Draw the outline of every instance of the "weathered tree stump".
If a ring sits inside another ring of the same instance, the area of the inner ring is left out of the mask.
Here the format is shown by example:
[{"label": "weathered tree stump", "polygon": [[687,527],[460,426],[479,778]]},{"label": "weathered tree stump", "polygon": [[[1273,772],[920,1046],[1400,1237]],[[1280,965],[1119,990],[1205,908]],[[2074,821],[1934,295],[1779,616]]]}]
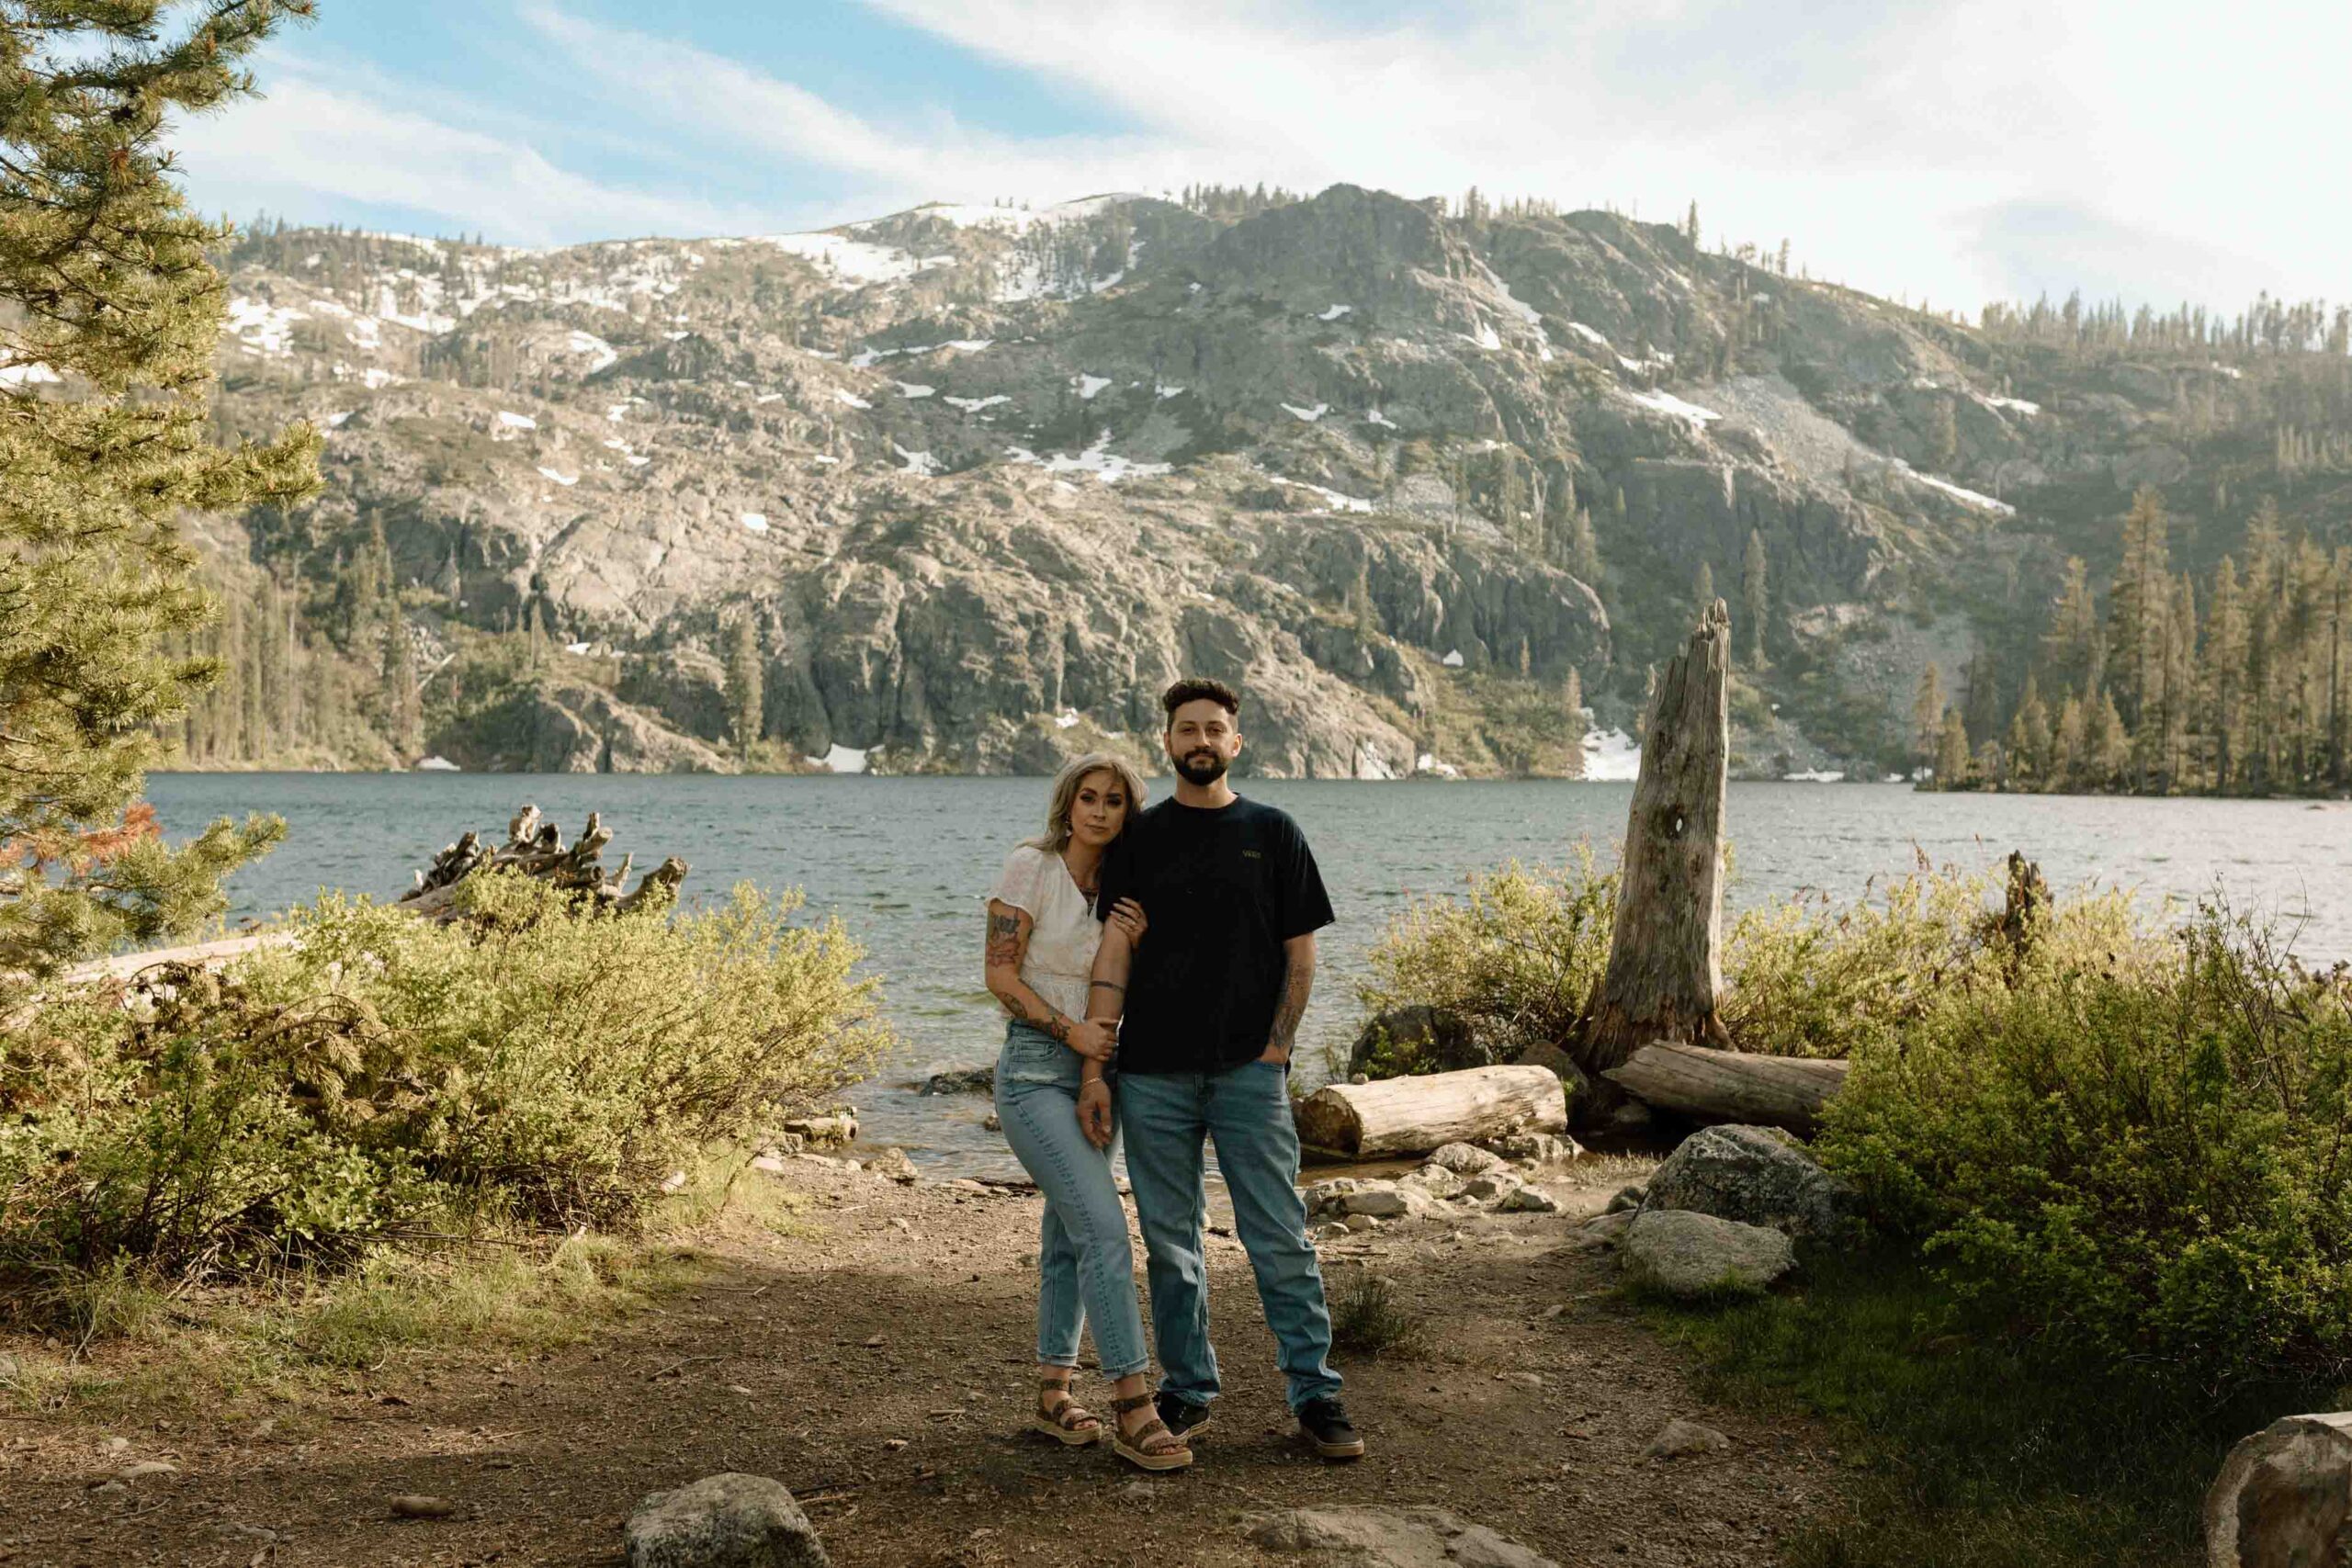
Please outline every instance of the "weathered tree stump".
[{"label": "weathered tree stump", "polygon": [[1850,1065],[1845,1060],[1780,1057],[1670,1043],[1641,1046],[1623,1064],[1605,1070],[1604,1077],[1651,1106],[1702,1120],[1776,1126],[1808,1137],[1816,1130],[1823,1104],[1843,1086]]},{"label": "weathered tree stump", "polygon": [[1566,1099],[1560,1078],[1545,1067],[1522,1066],[1495,1066],[1358,1084],[1330,1083],[1299,1103],[1295,1112],[1302,1144],[1326,1156],[1364,1158],[1424,1152],[1449,1143],[1472,1142],[1518,1132],[1562,1133],[1567,1125]]},{"label": "weathered tree stump", "polygon": [[1637,1046],[1658,1042],[1728,1044],[1719,1015],[1722,844],[1728,755],[1727,692],[1730,631],[1726,606],[1718,599],[1706,608],[1684,651],[1671,660],[1660,682],[1645,725],[1639,773],[1628,820],[1608,964],[1586,1009],[1575,1055],[1587,1073],[1597,1075],[1622,1064]]},{"label": "weathered tree stump", "polygon": [[2212,1568],[2281,1568],[2341,1563],[2352,1551],[2352,1412],[2287,1416],[2239,1442],[2229,1455],[2205,1500],[2203,1517],[2208,1560]]},{"label": "weathered tree stump", "polygon": [[422,918],[446,921],[456,918],[457,888],[468,878],[486,869],[514,871],[582,896],[597,909],[626,913],[641,906],[648,898],[675,892],[690,868],[685,862],[672,856],[643,876],[634,889],[623,892],[634,858],[627,855],[619,868],[608,874],[601,863],[601,852],[614,836],[596,812],[591,812],[580,839],[567,849],[555,824],[543,820],[536,805],[526,805],[510,820],[507,842],[492,851],[470,829],[439,853],[431,866],[415,874],[416,884],[395,906]]}]

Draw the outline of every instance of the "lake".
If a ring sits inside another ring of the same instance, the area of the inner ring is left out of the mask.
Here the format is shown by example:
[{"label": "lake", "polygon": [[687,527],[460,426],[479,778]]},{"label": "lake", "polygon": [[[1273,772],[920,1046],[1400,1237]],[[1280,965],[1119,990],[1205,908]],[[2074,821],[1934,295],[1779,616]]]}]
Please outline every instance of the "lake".
[{"label": "lake", "polygon": [[[149,793],[175,842],[220,816],[264,810],[288,820],[288,841],[232,880],[232,919],[282,909],[330,886],[390,897],[467,827],[497,840],[519,804],[536,802],[572,840],[593,808],[616,833],[607,863],[633,852],[641,869],[674,853],[690,862],[689,899],[748,879],[773,890],[800,886],[813,912],[837,914],[887,979],[887,1009],[904,1043],[897,1057],[855,1096],[869,1140],[901,1145],[927,1167],[975,1174],[1009,1174],[1015,1168],[999,1136],[981,1130],[981,1097],[920,1098],[908,1086],[936,1067],[992,1062],[1003,1025],[981,982],[981,897],[1012,844],[1041,829],[1047,784],[1037,779],[753,776],[750,775],[153,774]],[[2014,847],[2039,860],[2058,895],[2088,880],[2189,899],[2223,888],[2234,903],[2291,922],[2306,959],[2352,958],[2352,807],[2341,803],[1920,794],[1902,785],[1734,783],[1726,809],[1736,866],[1733,908],[1812,888],[1846,900],[1861,895],[1872,877],[1909,869],[1922,851],[1939,863],[1989,865]],[[1582,839],[1612,862],[1630,801],[1631,784],[1245,781],[1242,791],[1293,813],[1314,845],[1340,922],[1324,935],[1322,966],[1300,1044],[1303,1062],[1351,1039],[1362,1020],[1351,983],[1386,921],[1416,898],[1456,891],[1465,874],[1513,860],[1555,864]]]}]

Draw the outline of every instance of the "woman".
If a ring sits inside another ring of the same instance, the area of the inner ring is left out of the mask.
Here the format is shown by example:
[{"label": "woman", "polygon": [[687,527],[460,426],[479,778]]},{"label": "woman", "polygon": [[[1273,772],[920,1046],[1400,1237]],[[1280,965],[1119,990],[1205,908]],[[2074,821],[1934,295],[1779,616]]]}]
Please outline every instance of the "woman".
[{"label": "woman", "polygon": [[[1103,1075],[1116,1041],[1112,1025],[1086,1021],[1090,970],[1102,932],[1092,902],[1103,853],[1143,802],[1142,782],[1125,761],[1099,752],[1073,760],[1055,778],[1046,833],[1014,848],[988,899],[986,984],[1012,1017],[997,1066],[995,1103],[1009,1145],[1046,1197],[1040,1248],[1037,1362],[1041,1389],[1032,1425],[1066,1444],[1095,1443],[1104,1436],[1102,1422],[1069,1394],[1082,1326],[1091,1321],[1101,1370],[1114,1380],[1110,1439],[1116,1454],[1150,1472],[1188,1466],[1191,1450],[1158,1419],[1146,1384],[1148,1359],[1136,1302],[1126,1223],[1106,1149],[1093,1146],[1081,1131],[1076,1106],[1082,1077]],[[1144,934],[1144,911],[1125,901],[1111,914],[1135,940]]]}]

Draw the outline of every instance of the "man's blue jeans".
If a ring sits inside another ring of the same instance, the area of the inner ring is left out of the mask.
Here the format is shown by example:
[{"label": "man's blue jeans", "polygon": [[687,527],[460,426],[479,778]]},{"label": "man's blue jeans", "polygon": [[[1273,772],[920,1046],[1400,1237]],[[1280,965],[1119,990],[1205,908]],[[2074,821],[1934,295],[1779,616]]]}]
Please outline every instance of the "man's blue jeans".
[{"label": "man's blue jeans", "polygon": [[1221,1388],[1210,1338],[1204,1258],[1204,1139],[1212,1139],[1233,1201],[1238,1233],[1250,1261],[1268,1326],[1276,1338],[1292,1408],[1339,1391],[1341,1380],[1328,1367],[1331,1328],[1315,1250],[1306,1237],[1304,1202],[1295,1186],[1300,1154],[1283,1066],[1255,1061],[1217,1073],[1121,1074],[1115,1085],[1130,1179],[1147,1252],[1151,1311],[1164,1391],[1205,1405]]}]

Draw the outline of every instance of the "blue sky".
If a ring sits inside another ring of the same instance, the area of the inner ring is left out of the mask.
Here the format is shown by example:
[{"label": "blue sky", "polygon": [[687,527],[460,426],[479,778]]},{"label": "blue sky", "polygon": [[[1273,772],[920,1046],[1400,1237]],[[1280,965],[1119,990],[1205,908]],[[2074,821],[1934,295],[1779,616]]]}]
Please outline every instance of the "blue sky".
[{"label": "blue sky", "polygon": [[1815,0],[1802,7],[1747,0],[1498,0],[1469,6],[1384,0],[1344,6],[1259,0],[877,0],[765,5],[744,0],[321,0],[319,25],[288,31],[256,63],[266,96],[187,125],[178,139],[192,197],[207,209],[546,245],[624,235],[774,232],[826,226],[930,200],[1057,200],[1108,189],[1160,191],[1197,178],[1317,187],[1343,179],[1417,196],[1466,187],[1675,217],[1695,197],[1708,232],[1792,250],[1815,275],[1972,311],[1988,299],[2064,291],[2236,307],[2256,291],[2344,297],[2352,215],[2341,190],[2338,62],[2352,53],[2352,7],[2262,0],[2234,7],[2225,28],[2186,0]]}]

